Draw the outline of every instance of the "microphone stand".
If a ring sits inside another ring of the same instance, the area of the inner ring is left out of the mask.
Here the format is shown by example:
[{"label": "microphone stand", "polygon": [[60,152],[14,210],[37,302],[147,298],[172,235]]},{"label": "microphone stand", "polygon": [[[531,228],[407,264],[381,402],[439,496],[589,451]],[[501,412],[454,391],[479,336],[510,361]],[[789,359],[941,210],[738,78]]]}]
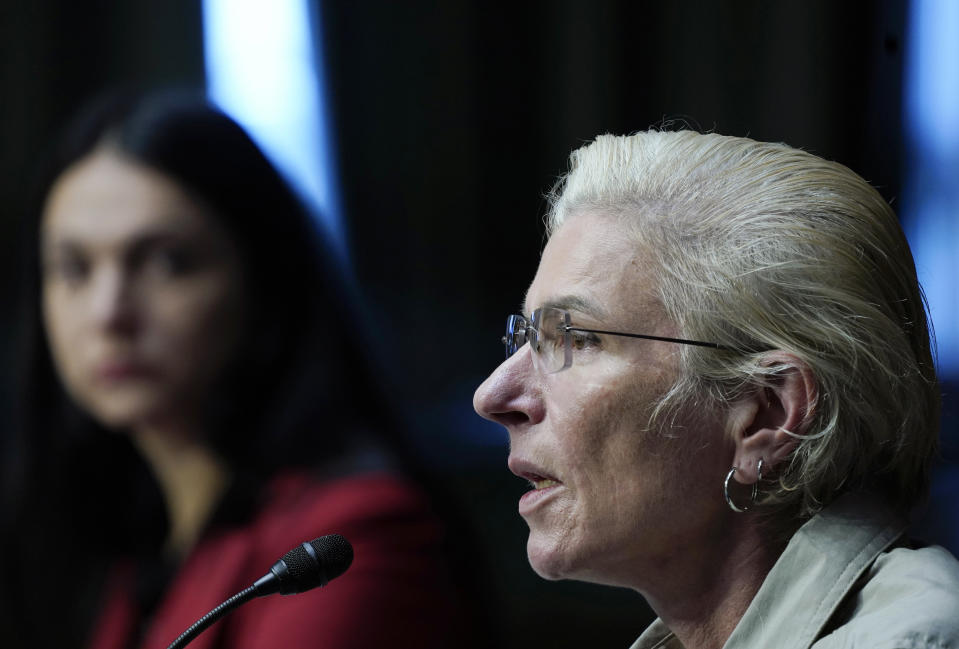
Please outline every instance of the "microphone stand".
[{"label": "microphone stand", "polygon": [[231,597],[207,613],[193,624],[170,644],[166,649],[179,649],[185,646],[202,632],[234,609],[258,596],[259,582],[258,582]]},{"label": "microphone stand", "polygon": [[247,588],[234,595],[200,618],[169,645],[166,649],[180,649],[209,627],[234,609],[255,598],[278,592],[284,595],[300,593],[327,584],[329,580],[339,576],[351,565],[353,558],[353,548],[346,539],[337,534],[330,534],[293,548],[274,564],[270,571]]}]

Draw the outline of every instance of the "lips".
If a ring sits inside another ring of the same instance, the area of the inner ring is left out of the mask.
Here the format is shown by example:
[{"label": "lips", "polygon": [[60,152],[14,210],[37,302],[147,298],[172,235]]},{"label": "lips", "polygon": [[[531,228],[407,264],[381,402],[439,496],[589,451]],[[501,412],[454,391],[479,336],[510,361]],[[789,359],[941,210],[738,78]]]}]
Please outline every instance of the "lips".
[{"label": "lips", "polygon": [[532,462],[511,455],[508,464],[510,470],[516,475],[528,481],[532,488],[524,493],[519,500],[518,506],[519,514],[525,518],[528,522],[535,519],[541,511],[562,494],[565,489],[563,482],[542,467]]},{"label": "lips", "polygon": [[559,479],[533,463],[519,458],[511,457],[508,462],[509,467],[511,472],[518,476],[527,480],[535,490],[540,490],[560,485],[563,483]]},{"label": "lips", "polygon": [[127,359],[106,361],[97,365],[95,372],[97,378],[101,381],[108,383],[113,383],[133,379],[140,379],[152,377],[157,374],[156,368],[149,364],[140,361]]},{"label": "lips", "polygon": [[541,476],[536,474],[522,476],[530,482],[534,489],[543,489],[561,484],[558,480],[549,477]]}]

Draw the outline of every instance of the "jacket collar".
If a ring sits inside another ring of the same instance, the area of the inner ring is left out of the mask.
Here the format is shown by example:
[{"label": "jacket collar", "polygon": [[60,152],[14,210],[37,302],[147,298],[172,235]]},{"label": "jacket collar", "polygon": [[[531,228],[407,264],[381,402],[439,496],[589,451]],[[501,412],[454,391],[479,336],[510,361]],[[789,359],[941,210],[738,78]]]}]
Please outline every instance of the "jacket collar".
[{"label": "jacket collar", "polygon": [[[907,523],[882,506],[873,498],[860,494],[846,494],[804,524],[794,535],[766,578],[724,647],[740,649],[774,647],[781,649],[808,649],[822,633],[828,621],[859,578],[880,554],[903,535]],[[633,645],[630,649],[682,649],[680,644],[661,620],[657,619]]]}]

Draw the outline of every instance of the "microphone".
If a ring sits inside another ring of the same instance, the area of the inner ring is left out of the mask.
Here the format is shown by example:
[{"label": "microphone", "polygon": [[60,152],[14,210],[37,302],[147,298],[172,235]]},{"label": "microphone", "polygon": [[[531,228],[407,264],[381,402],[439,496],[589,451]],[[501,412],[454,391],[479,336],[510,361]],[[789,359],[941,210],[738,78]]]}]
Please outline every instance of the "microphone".
[{"label": "microphone", "polygon": [[253,588],[257,589],[256,596],[263,596],[277,592],[283,595],[297,594],[319,586],[324,586],[331,580],[343,574],[353,561],[353,548],[345,538],[336,533],[318,538],[308,543],[304,543],[292,549],[273,565],[270,571],[254,583]]},{"label": "microphone", "polygon": [[271,567],[270,571],[247,588],[222,603],[198,620],[178,637],[167,649],[178,649],[185,646],[203,631],[231,611],[250,600],[278,592],[283,595],[298,594],[319,586],[324,586],[331,580],[343,574],[351,565],[353,558],[353,548],[345,538],[337,534],[332,534],[303,543],[289,551]]}]

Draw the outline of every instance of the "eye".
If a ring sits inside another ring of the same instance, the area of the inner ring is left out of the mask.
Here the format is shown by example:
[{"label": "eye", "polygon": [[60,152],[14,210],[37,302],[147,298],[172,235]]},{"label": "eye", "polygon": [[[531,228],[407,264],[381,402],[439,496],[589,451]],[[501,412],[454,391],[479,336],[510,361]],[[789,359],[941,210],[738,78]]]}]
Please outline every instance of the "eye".
[{"label": "eye", "polygon": [[573,349],[579,351],[597,347],[601,345],[601,339],[595,334],[591,332],[572,330],[568,333],[570,334],[571,345]]},{"label": "eye", "polygon": [[189,275],[199,266],[199,258],[191,251],[184,247],[178,246],[158,246],[147,252],[141,262],[145,270],[162,277],[173,278]]},{"label": "eye", "polygon": [[90,269],[90,265],[87,259],[78,253],[70,252],[65,252],[46,262],[43,268],[44,275],[49,279],[53,279],[60,280],[68,284],[73,285],[79,284],[89,275]]},{"label": "eye", "polygon": [[[564,336],[563,329],[550,323],[544,323],[543,328],[537,332],[537,342],[544,352],[552,353],[562,349]],[[535,351],[541,351],[538,347]]]}]

